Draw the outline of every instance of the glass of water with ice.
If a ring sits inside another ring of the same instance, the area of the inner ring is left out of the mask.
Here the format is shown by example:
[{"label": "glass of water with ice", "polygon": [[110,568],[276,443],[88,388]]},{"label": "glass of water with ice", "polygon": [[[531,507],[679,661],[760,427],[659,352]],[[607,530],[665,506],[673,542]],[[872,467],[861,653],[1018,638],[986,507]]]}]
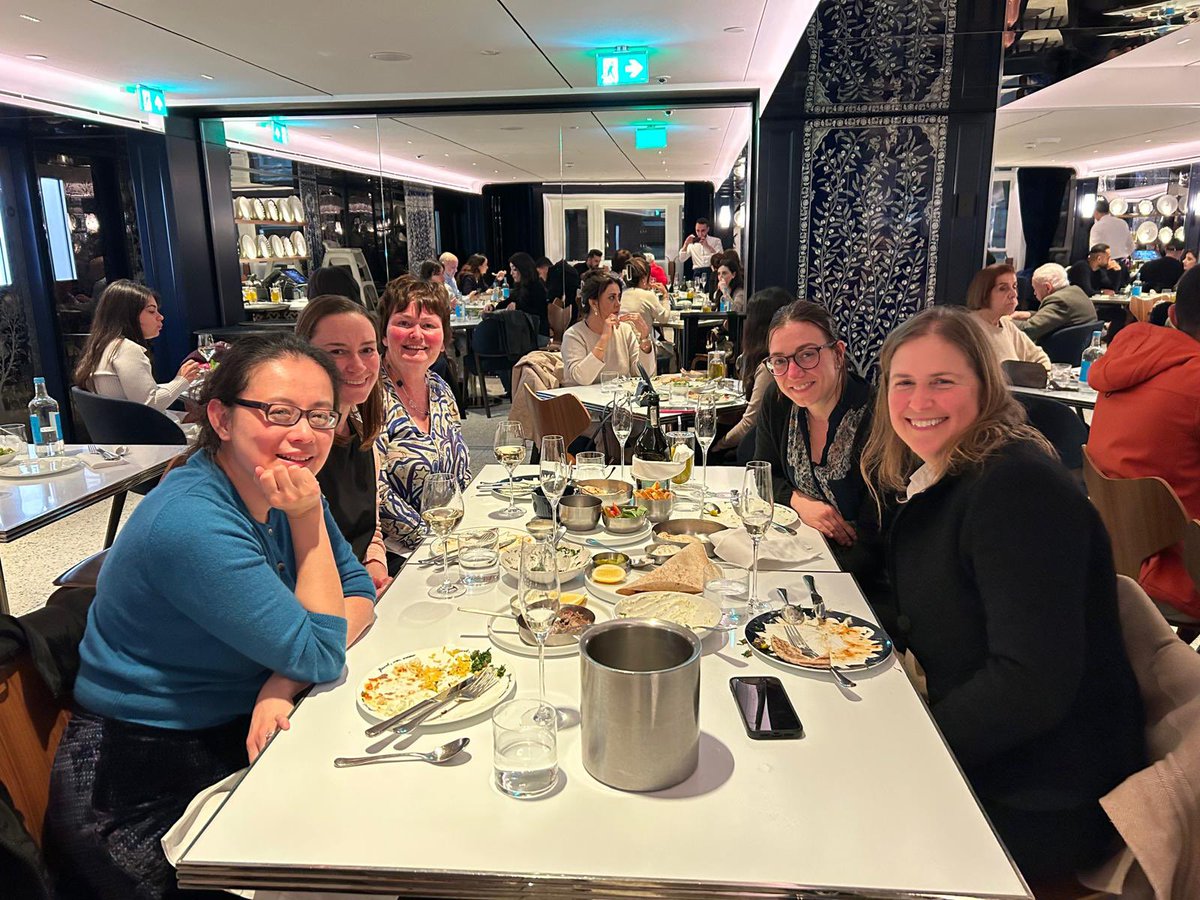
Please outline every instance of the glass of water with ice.
[{"label": "glass of water with ice", "polygon": [[492,715],[494,746],[493,762],[496,783],[500,790],[513,798],[531,798],[543,795],[555,788],[558,778],[557,755],[557,714],[555,708],[535,698],[516,698],[500,704]]},{"label": "glass of water with ice", "polygon": [[495,584],[499,578],[498,528],[481,528],[458,531],[455,536],[459,543],[459,566],[462,583],[469,588]]}]

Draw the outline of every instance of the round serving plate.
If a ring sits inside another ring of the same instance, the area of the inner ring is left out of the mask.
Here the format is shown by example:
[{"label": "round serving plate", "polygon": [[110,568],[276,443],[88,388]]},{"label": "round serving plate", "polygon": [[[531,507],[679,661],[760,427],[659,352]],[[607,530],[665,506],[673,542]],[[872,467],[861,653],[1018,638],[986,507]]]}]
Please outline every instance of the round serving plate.
[{"label": "round serving plate", "polygon": [[[751,619],[744,628],[744,636],[750,648],[757,656],[793,671],[826,676],[830,675],[828,668],[797,665],[780,657],[768,647],[760,646],[766,626],[775,622],[781,614],[781,610],[770,610]],[[849,672],[870,670],[884,664],[891,655],[893,647],[891,640],[883,629],[859,617],[837,611],[827,611],[826,618],[838,620],[846,624],[867,630],[867,637],[881,645],[863,662],[837,666],[840,670]]]},{"label": "round serving plate", "polygon": [[[488,620],[488,635],[492,642],[500,649],[516,655],[537,658],[538,650],[536,644],[530,645],[521,640],[518,630],[518,624],[514,619],[498,616]],[[553,646],[548,645],[545,649],[545,658],[560,658],[578,655],[579,648],[578,639],[570,643]],[[589,602],[585,607],[595,615],[595,622],[609,621],[613,615],[602,605]]]},{"label": "round serving plate", "polygon": [[1135,237],[1138,242],[1143,245],[1147,245],[1156,241],[1158,236],[1158,229],[1154,222],[1148,221],[1140,224],[1136,230]]},{"label": "round serving plate", "polygon": [[1153,214],[1155,207],[1154,202],[1147,198],[1138,201],[1137,208],[1139,215],[1144,216],[1149,216]]},{"label": "round serving plate", "polygon": [[1175,195],[1169,194],[1165,194],[1157,199],[1155,206],[1159,213],[1164,216],[1169,216],[1174,214],[1179,208],[1179,199]]},{"label": "round serving plate", "polygon": [[1122,216],[1126,214],[1128,210],[1128,204],[1126,200],[1120,197],[1116,197],[1109,200],[1109,210],[1112,215],[1117,216]]},{"label": "round serving plate", "polygon": [[[515,687],[515,679],[510,671],[506,671],[490,689],[474,700],[454,704],[426,720],[421,727],[427,727],[461,722],[483,714],[496,707]],[[362,697],[368,681],[386,673],[395,665],[416,660],[427,666],[440,665],[449,657],[448,650],[465,648],[448,648],[444,646],[421,649],[387,661],[371,670],[360,682],[356,695],[356,704],[361,714],[372,721],[382,721],[398,714],[401,710],[386,711],[373,709]],[[437,694],[428,692],[414,697],[411,703],[405,704],[408,708]],[[453,683],[448,681],[444,684],[439,683],[439,688],[444,688]]]},{"label": "round serving plate", "polygon": [[57,456],[30,459],[22,458],[0,468],[0,478],[17,480],[22,479],[32,479],[60,475],[81,468],[82,464],[80,460],[74,458]]}]

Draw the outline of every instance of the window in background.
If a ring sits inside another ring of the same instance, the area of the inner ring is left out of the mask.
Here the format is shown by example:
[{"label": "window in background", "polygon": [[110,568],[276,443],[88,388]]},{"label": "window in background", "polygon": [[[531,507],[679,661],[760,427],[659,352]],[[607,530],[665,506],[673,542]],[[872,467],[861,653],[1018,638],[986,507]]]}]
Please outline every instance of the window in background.
[{"label": "window in background", "polygon": [[0,222],[0,287],[7,286],[13,284],[13,278],[9,258],[6,239],[2,222]]},{"label": "window in background", "polygon": [[56,281],[76,281],[75,257],[71,237],[72,225],[68,214],[63,180],[41,176],[39,180],[44,219],[50,251],[53,273]]},{"label": "window in background", "polygon": [[572,262],[585,260],[589,249],[588,226],[588,211],[585,207],[564,210],[564,222],[566,238],[566,247],[565,258]]},{"label": "window in background", "polygon": [[644,209],[636,210],[605,207],[604,212],[604,256],[610,260],[617,249],[625,249],[638,253],[652,252],[658,260],[666,257],[665,238],[666,225],[664,209]]}]

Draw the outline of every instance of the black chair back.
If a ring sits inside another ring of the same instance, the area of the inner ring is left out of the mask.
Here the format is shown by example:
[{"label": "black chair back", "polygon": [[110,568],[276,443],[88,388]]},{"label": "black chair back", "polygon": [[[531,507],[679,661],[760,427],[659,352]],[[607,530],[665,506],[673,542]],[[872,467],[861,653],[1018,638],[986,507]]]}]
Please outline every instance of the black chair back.
[{"label": "black chair back", "polygon": [[1084,348],[1088,346],[1094,332],[1103,330],[1103,324],[1099,320],[1059,329],[1042,337],[1039,343],[1052,362],[1079,365]]},{"label": "black chair back", "polygon": [[478,326],[474,328],[471,334],[471,346],[472,354],[480,359],[501,357],[507,359],[508,354],[503,321],[498,315],[485,315]]},{"label": "black chair back", "polygon": [[1082,478],[1083,457],[1082,448],[1088,441],[1089,429],[1072,407],[1059,401],[1048,398],[1017,393],[1013,396],[1025,407],[1030,424],[1044,435],[1057,451],[1064,465]]},{"label": "black chair back", "polygon": [[148,445],[186,445],[187,441],[183,431],[173,419],[153,407],[131,401],[105,397],[72,386],[72,396],[92,441],[105,444]]}]

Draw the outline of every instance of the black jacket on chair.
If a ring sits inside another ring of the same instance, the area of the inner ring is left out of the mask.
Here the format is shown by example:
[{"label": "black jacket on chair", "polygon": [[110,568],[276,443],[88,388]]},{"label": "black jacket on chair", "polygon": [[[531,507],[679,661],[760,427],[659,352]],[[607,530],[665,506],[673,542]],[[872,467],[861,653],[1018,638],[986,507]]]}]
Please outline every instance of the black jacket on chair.
[{"label": "black jacket on chair", "polygon": [[1116,602],[1116,583],[1109,538],[1096,512],[1059,463],[1027,443],[1013,443],[995,453],[979,467],[945,477],[904,504],[892,521],[888,541],[888,560],[898,616],[894,638],[913,652],[924,669],[933,716],[981,800],[1029,811],[1073,810],[1090,805],[1144,764],[1143,715],[1136,682],[1123,648]]}]

